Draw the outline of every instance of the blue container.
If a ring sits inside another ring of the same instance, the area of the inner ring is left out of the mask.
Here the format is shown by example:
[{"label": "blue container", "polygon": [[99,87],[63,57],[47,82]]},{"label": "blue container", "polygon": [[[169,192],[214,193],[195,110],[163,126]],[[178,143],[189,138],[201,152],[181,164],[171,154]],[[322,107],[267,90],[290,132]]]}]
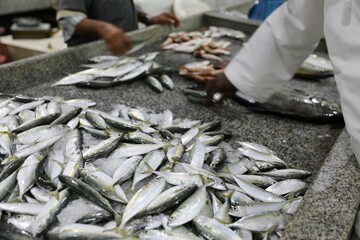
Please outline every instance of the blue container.
[{"label": "blue container", "polygon": [[251,8],[248,13],[248,17],[251,19],[262,20],[262,21],[266,19],[272,12],[282,4],[286,1],[284,0],[257,0]]}]

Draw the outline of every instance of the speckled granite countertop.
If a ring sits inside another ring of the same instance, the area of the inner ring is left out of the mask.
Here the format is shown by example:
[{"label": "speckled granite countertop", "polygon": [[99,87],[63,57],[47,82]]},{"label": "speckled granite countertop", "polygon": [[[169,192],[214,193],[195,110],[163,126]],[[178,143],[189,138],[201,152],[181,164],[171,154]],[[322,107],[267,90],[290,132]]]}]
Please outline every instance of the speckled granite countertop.
[{"label": "speckled granite countertop", "polygon": [[[90,98],[98,103],[97,109],[110,110],[112,104],[125,101],[129,104],[151,108],[155,111],[171,110],[175,116],[208,121],[216,119],[222,121],[222,128],[231,131],[235,136],[228,142],[235,147],[234,141],[238,140],[258,142],[265,145],[274,150],[277,155],[295,167],[311,171],[315,174],[308,181],[314,181],[314,185],[307,195],[306,200],[286,231],[286,239],[293,239],[293,232],[300,237],[303,229],[309,229],[311,235],[315,235],[317,230],[327,235],[327,226],[334,230],[328,233],[337,236],[342,232],[344,220],[341,225],[319,208],[319,216],[324,216],[323,220],[326,224],[322,227],[316,227],[317,219],[310,218],[305,221],[300,216],[305,216],[309,205],[318,198],[312,189],[318,184],[318,180],[327,170],[323,164],[326,158],[326,165],[330,163],[327,157],[344,128],[343,123],[331,124],[317,124],[305,122],[252,112],[230,99],[222,108],[205,107],[188,101],[182,93],[181,88],[196,85],[192,82],[184,79],[175,74],[170,75],[174,80],[176,88],[172,91],[165,90],[161,95],[152,91],[144,81],[138,80],[107,89],[96,89],[78,88],[74,86],[52,87],[50,85],[67,74],[77,71],[80,64],[85,63],[87,59],[93,56],[106,53],[104,43],[100,41],[75,48],[63,50],[57,53],[45,55],[5,65],[0,67],[0,92],[17,93],[33,96],[53,95],[68,98]],[[312,81],[292,80],[288,85],[324,96],[337,102],[338,96],[334,80],[329,78],[318,81]],[[131,33],[134,38],[153,36],[158,36],[158,42],[139,51],[134,55],[140,55],[141,53],[158,50],[161,43],[164,39],[165,34],[176,29],[153,27]],[[183,63],[191,62],[196,60],[193,56],[186,54],[173,54],[169,52],[162,52],[156,61],[162,65],[176,68]],[[182,30],[188,30],[198,29],[205,24],[201,16],[196,16],[182,22]],[[328,202],[337,203],[344,207],[346,202],[337,201],[336,195],[326,191],[321,194],[322,206],[326,207]],[[351,205],[337,217],[349,219]],[[339,186],[339,193],[349,179],[340,175],[335,175],[343,180],[344,185]],[[337,143],[338,151],[342,151],[341,140],[346,139],[346,135],[341,135],[342,137]],[[348,164],[341,169],[345,171],[352,169],[356,166]],[[240,48],[241,43],[233,43],[233,52]],[[351,193],[344,191],[342,196],[347,199],[345,194]],[[353,191],[354,199],[358,193]],[[332,174],[340,174],[339,170]],[[294,238],[295,239],[310,239],[306,238]],[[331,209],[336,208],[332,204]],[[328,217],[332,219],[324,220]]]}]

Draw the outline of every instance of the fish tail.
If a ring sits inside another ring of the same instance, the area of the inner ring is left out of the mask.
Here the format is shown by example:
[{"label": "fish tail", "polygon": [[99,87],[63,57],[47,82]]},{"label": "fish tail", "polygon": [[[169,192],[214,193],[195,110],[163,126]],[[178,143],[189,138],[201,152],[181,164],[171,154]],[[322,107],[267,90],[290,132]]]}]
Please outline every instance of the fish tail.
[{"label": "fish tail", "polygon": [[121,223],[122,221],[121,222],[121,217],[115,210],[114,212],[114,216],[116,223],[117,226],[119,226],[119,224],[121,228],[123,227],[120,225]]}]

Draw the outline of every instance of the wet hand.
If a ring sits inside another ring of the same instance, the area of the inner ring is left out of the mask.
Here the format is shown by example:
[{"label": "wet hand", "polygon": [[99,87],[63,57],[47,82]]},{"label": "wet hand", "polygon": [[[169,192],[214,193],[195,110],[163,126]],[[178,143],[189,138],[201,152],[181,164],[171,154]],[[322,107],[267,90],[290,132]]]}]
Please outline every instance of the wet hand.
[{"label": "wet hand", "polygon": [[176,27],[178,27],[180,24],[180,22],[174,14],[165,12],[157,16],[152,17],[150,20],[151,24],[167,24],[172,25]]},{"label": "wet hand", "polygon": [[107,24],[102,31],[102,38],[104,39],[109,50],[110,51],[114,54],[120,55],[125,53],[130,50],[131,50],[132,46],[132,42],[130,38],[127,36],[123,30],[112,24]]},{"label": "wet hand", "polygon": [[237,90],[228,79],[224,73],[223,72],[218,74],[217,74],[213,80],[207,82],[207,88],[206,86],[207,96],[207,103],[210,104],[220,105],[225,99],[233,96]]}]

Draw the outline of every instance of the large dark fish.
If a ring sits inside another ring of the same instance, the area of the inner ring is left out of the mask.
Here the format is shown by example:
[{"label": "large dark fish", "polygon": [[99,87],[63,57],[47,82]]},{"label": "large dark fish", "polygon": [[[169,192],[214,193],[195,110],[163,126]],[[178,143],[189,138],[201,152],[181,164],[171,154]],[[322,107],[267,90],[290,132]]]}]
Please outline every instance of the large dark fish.
[{"label": "large dark fish", "polygon": [[259,103],[252,99],[237,91],[234,96],[234,99],[256,111],[264,112],[308,121],[319,122],[325,122],[337,120],[343,121],[342,111],[339,105],[317,96],[308,94],[301,90],[295,89],[291,90],[287,89],[282,89],[274,94],[266,103]]}]

